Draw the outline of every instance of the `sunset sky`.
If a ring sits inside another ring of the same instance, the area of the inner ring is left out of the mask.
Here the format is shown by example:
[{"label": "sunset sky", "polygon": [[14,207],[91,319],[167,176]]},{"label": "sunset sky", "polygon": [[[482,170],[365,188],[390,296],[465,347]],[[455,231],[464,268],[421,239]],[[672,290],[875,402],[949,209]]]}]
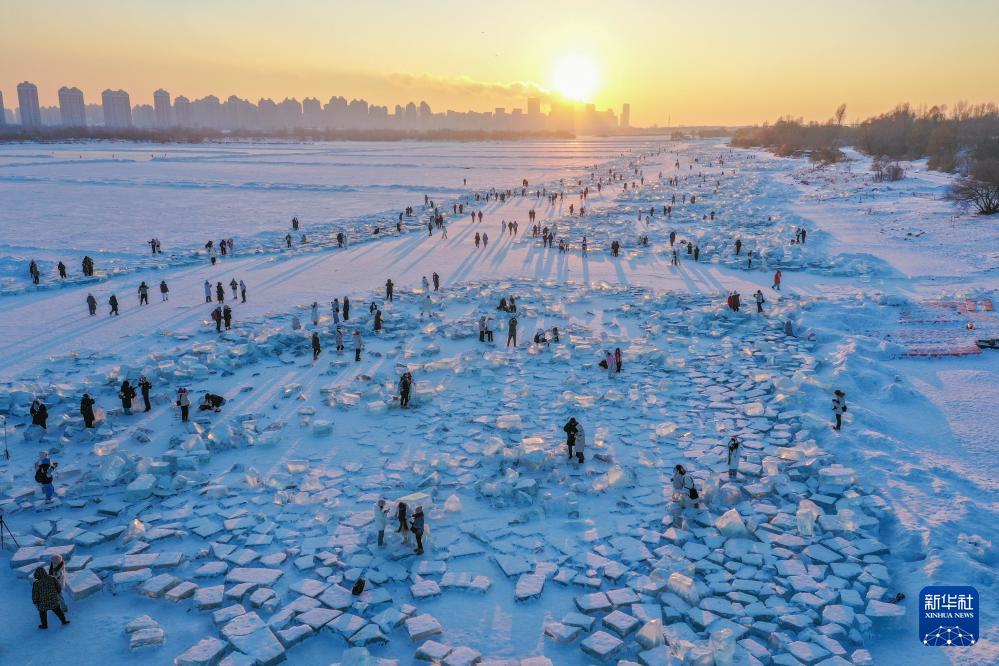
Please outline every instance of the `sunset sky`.
[{"label": "sunset sky", "polygon": [[156,87],[193,98],[210,94],[250,98],[361,97],[380,105],[425,100],[436,110],[491,110],[494,106],[523,107],[530,91],[554,91],[556,70],[573,81],[581,75],[593,95],[583,94],[601,108],[632,104],[632,124],[740,124],[761,122],[786,113],[824,121],[842,101],[848,104],[848,121],[883,111],[903,100],[919,104],[999,101],[999,4],[996,0],[795,2],[630,0],[591,2],[473,2],[454,0],[340,2],[336,0],[208,0],[54,1],[2,2],[0,84],[7,109],[16,106],[16,83],[26,79],[38,84],[42,105],[56,105],[58,86],[75,85],[83,90],[88,102],[97,102],[103,88],[125,88],[135,103],[149,103]]}]

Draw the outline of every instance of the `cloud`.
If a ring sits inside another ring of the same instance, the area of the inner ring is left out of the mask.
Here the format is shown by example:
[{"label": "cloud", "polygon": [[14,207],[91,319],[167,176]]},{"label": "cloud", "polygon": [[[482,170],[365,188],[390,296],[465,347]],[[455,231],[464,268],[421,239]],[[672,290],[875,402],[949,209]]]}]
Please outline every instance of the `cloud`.
[{"label": "cloud", "polygon": [[544,101],[550,101],[553,96],[552,91],[536,83],[524,81],[500,82],[486,82],[478,81],[466,76],[454,77],[445,77],[423,74],[392,73],[385,75],[386,80],[395,87],[412,91],[430,96],[435,94],[456,95],[484,98],[499,98],[520,101],[527,97],[537,97]]}]

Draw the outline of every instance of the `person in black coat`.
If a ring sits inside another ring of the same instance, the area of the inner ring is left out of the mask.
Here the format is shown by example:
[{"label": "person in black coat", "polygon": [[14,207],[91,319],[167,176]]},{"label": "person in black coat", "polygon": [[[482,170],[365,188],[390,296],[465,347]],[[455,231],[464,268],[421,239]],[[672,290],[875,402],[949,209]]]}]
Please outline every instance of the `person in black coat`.
[{"label": "person in black coat", "polygon": [[97,302],[95,298],[92,294],[88,294],[86,300],[88,308],[89,313],[92,317],[96,314]]},{"label": "person in black coat", "polygon": [[343,303],[343,317],[344,321],[349,321],[349,313],[350,303],[349,298],[345,296]]},{"label": "person in black coat", "polygon": [[132,413],[132,401],[136,396],[136,390],[131,386],[130,382],[126,379],[122,384],[119,393],[119,397],[121,401],[124,412],[129,415]]},{"label": "person in black coat", "polygon": [[35,399],[30,408],[30,413],[32,417],[32,423],[39,426],[44,429],[47,429],[47,417],[48,415],[46,405],[39,399]]},{"label": "person in black coat", "polygon": [[118,306],[118,301],[115,295],[113,293],[109,299],[109,305],[111,309],[109,315],[109,316],[114,315],[119,315]]},{"label": "person in black coat", "polygon": [[578,423],[574,417],[572,416],[564,426],[563,429],[566,434],[566,444],[568,451],[569,460],[573,458],[573,451],[576,441],[576,436]]},{"label": "person in black coat", "polygon": [[225,398],[219,395],[210,393],[206,393],[203,398],[202,402],[199,406],[199,411],[208,411],[221,412],[221,406],[225,404]]},{"label": "person in black coat", "polygon": [[321,345],[319,336],[318,332],[312,332],[311,343],[313,354],[313,359],[317,360],[321,352]]},{"label": "person in black coat", "polygon": [[380,309],[376,309],[374,316],[374,331],[377,332],[381,331],[383,322],[382,317],[382,313]]},{"label": "person in black coat", "polygon": [[423,554],[424,550],[422,541],[425,528],[425,520],[422,506],[417,506],[412,517],[410,528],[416,539],[416,548],[415,553],[418,555]]},{"label": "person in black coat", "polygon": [[89,393],[85,393],[81,399],[80,404],[80,413],[83,418],[86,428],[92,428],[95,420],[94,407],[95,402]]},{"label": "person in black coat", "polygon": [[32,586],[32,601],[38,610],[40,622],[39,629],[48,629],[47,612],[51,610],[56,615],[63,625],[71,623],[66,617],[62,609],[64,603],[61,596],[62,591],[57,579],[50,575],[44,567],[37,567],[34,573],[34,580]]},{"label": "person in black coat", "polygon": [[509,347],[512,341],[513,346],[517,348],[517,326],[518,322],[516,317],[511,317],[508,323],[508,330],[507,347]]},{"label": "person in black coat", "polygon": [[410,372],[406,371],[401,377],[399,386],[400,388],[400,406],[403,408],[408,408],[409,404],[413,378]]},{"label": "person in black coat", "polygon": [[151,410],[150,397],[151,383],[143,374],[139,381],[139,386],[144,403],[144,411],[148,412]]}]

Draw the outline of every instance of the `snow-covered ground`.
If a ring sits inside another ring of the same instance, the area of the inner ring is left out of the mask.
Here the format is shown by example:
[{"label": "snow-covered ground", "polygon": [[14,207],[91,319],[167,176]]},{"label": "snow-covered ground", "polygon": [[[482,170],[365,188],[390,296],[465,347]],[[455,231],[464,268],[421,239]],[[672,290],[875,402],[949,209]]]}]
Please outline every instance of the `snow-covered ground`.
[{"label": "snow-covered ground", "polygon": [[[993,457],[999,353],[974,353],[976,337],[999,337],[999,317],[984,304],[999,301],[999,230],[994,221],[956,214],[938,198],[948,180],[916,163],[901,183],[873,184],[864,157],[828,169],[701,140],[606,139],[574,142],[183,146],[78,145],[0,148],[0,354],[0,413],[7,415],[10,461],[2,463],[0,506],[21,547],[0,574],[8,617],[1,631],[0,663],[39,664],[70,653],[74,663],[217,663],[367,663],[429,661],[451,664],[718,663],[994,663],[999,658],[994,548],[999,522]],[[984,599],[981,642],[971,649],[927,648],[918,641],[914,603],[921,587],[931,584],[974,584]],[[38,630],[27,577],[56,551],[69,560],[69,626]],[[384,549],[377,546],[372,521],[377,499],[423,506],[429,527],[426,552],[417,557],[391,526]],[[184,425],[172,401],[181,386],[227,397],[221,413],[198,412]],[[152,410],[125,416],[116,397],[121,380],[152,380]],[[202,285],[222,283],[235,317],[232,330],[216,334]],[[56,502],[42,501],[31,464],[43,448],[59,461]],[[698,508],[676,506],[669,477],[680,462],[689,469],[702,496]],[[588,436],[584,465],[567,460],[562,425],[574,415]],[[335,352],[331,300],[352,302],[343,355]],[[530,209],[572,247],[564,254],[531,236]],[[427,236],[425,194],[447,215],[449,237]],[[509,295],[517,299],[518,347],[506,347],[508,316],[495,305]],[[202,244],[225,236],[236,239],[236,253],[210,265]],[[849,408],[841,433],[830,429],[832,389],[845,389]],[[725,445],[734,433],[744,440],[739,476],[728,480]],[[98,400],[98,428],[84,430],[77,405],[87,390]],[[48,431],[27,425],[33,396],[49,405]],[[406,369],[415,377],[412,407],[399,408],[397,381]],[[442,277],[424,317],[422,276]],[[293,214],[310,241],[283,246]],[[623,371],[609,375],[597,362],[618,347]],[[478,318],[489,315],[496,342],[479,343]],[[530,337],[555,325],[560,342],[536,346]],[[78,277],[83,254],[97,259],[97,278]],[[42,285],[31,286],[25,266],[32,257],[42,266]],[[231,278],[247,283],[247,303],[232,300]],[[362,330],[365,350],[355,363],[350,335]],[[383,310],[384,331],[372,331],[371,302]],[[152,286],[149,306],[136,305],[139,282]],[[394,220],[406,205],[416,209],[398,234]],[[742,293],[741,313],[724,307],[732,290]],[[670,231],[676,231],[680,267],[671,266]],[[153,257],[144,242],[160,237],[166,254]],[[320,332],[323,352],[314,362],[308,340]],[[534,195],[538,188],[566,194],[554,203]],[[110,294],[121,300],[121,316],[107,317]],[[757,288],[767,299],[761,316],[751,302]],[[60,258],[70,267],[68,281],[53,274]],[[86,294],[98,298],[98,315],[87,316]],[[368,582],[360,598],[349,594],[359,576]],[[770,288],[776,268],[783,270],[782,292]],[[383,284],[395,281],[396,299],[387,303]],[[792,243],[798,227],[808,230],[806,244]],[[170,300],[160,301],[159,281],[169,283]],[[336,248],[335,232],[347,233],[348,247]],[[516,237],[501,227],[519,221]]]}]

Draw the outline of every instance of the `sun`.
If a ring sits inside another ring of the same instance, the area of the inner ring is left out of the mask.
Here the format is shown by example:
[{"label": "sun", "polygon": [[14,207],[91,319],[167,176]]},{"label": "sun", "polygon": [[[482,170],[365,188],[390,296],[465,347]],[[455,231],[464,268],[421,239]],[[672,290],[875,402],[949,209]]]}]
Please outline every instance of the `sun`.
[{"label": "sun", "polygon": [[597,70],[592,60],[583,55],[573,54],[562,58],[556,65],[553,71],[552,78],[553,86],[558,93],[569,99],[582,102],[587,102],[591,100],[598,86],[598,75]]}]

